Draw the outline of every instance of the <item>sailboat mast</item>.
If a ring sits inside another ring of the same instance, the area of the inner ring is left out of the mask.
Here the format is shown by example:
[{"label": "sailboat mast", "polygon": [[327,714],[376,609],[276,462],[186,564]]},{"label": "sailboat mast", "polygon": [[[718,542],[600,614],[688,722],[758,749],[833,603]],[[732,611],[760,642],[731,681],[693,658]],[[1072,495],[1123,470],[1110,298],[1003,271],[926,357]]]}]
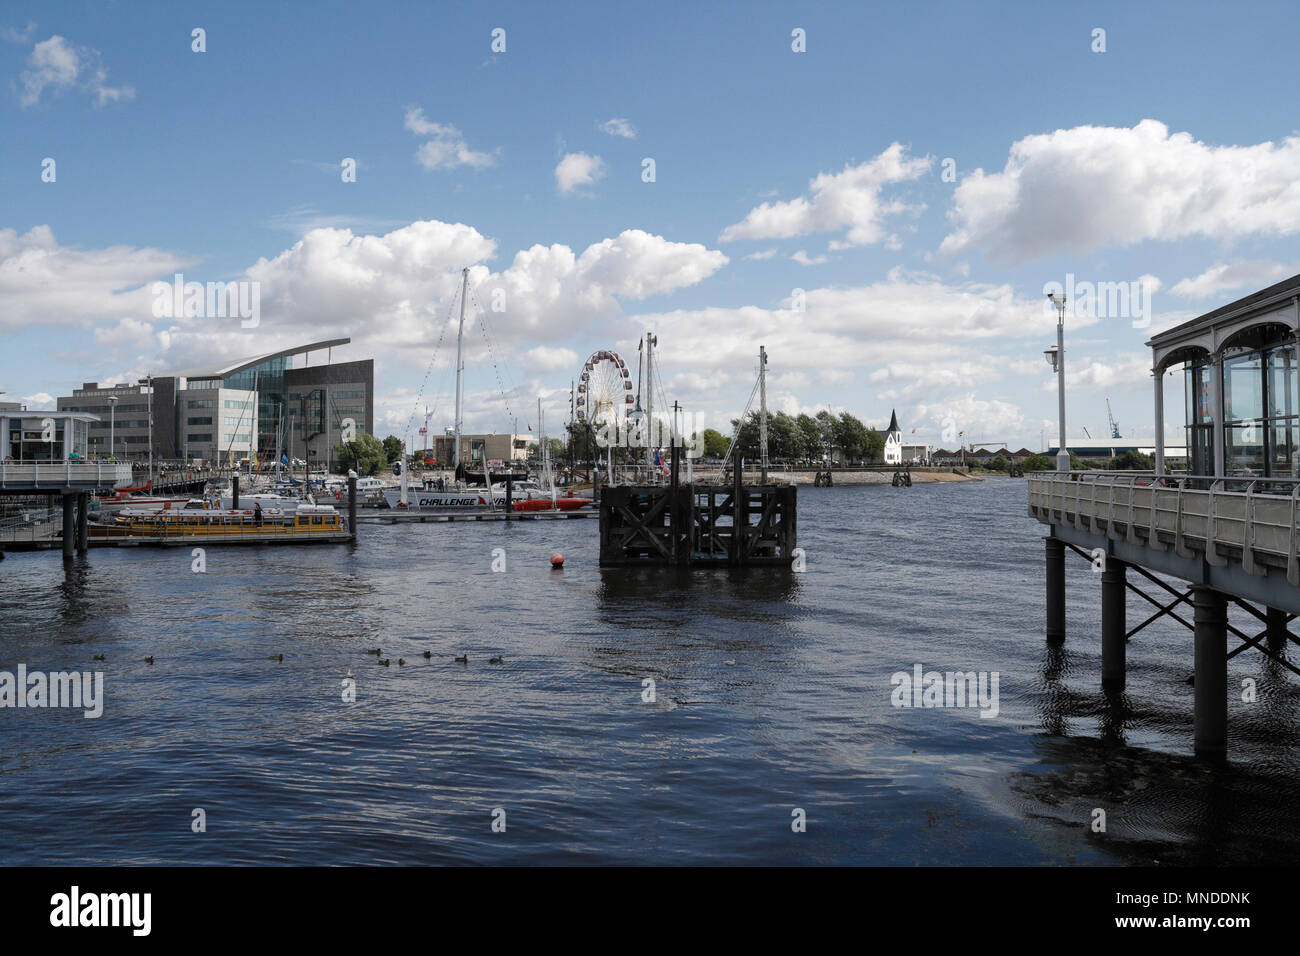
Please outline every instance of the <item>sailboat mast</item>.
[{"label": "sailboat mast", "polygon": [[467,292],[468,266],[462,270],[462,285],[457,340],[455,415],[454,428],[454,469],[458,472],[461,461],[460,454],[460,439],[462,423],[462,412],[463,388],[462,383],[463,363],[462,354],[463,330]]}]

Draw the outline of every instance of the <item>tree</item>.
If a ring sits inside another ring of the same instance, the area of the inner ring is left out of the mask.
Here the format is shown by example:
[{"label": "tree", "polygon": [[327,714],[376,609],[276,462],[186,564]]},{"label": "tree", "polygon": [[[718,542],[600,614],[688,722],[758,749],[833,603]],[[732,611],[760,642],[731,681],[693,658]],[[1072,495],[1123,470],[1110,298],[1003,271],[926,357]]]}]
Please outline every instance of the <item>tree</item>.
[{"label": "tree", "polygon": [[860,461],[865,459],[876,460],[883,456],[884,441],[878,432],[865,426],[862,421],[845,411],[838,419],[834,420],[833,431],[835,443],[842,451],[846,461],[851,460]]},{"label": "tree", "polygon": [[821,445],[824,450],[824,454],[833,457],[838,444],[837,435],[837,420],[833,414],[826,409],[818,412],[814,419],[821,433]]},{"label": "tree", "polygon": [[1023,470],[1027,472],[1034,471],[1046,471],[1055,470],[1056,465],[1053,459],[1043,455],[1035,454],[1025,458],[1022,463]]},{"label": "tree", "polygon": [[350,469],[355,470],[359,476],[370,476],[385,466],[388,460],[384,445],[372,435],[364,433],[358,433],[353,441],[334,446],[334,469],[336,473],[344,474]]},{"label": "tree", "polygon": [[729,445],[729,438],[714,429],[706,428],[702,436],[704,456],[711,459],[720,459],[725,456]]},{"label": "tree", "polygon": [[391,435],[383,439],[382,444],[386,457],[386,463],[390,463],[399,460],[402,454],[402,444],[401,440]]},{"label": "tree", "polygon": [[1133,450],[1128,450],[1114,457],[1109,464],[1110,470],[1141,471],[1149,471],[1154,469],[1154,458]]},{"label": "tree", "polygon": [[805,413],[801,413],[795,420],[795,424],[797,436],[797,456],[806,459],[821,459],[825,452],[825,445],[820,425],[813,417]]}]

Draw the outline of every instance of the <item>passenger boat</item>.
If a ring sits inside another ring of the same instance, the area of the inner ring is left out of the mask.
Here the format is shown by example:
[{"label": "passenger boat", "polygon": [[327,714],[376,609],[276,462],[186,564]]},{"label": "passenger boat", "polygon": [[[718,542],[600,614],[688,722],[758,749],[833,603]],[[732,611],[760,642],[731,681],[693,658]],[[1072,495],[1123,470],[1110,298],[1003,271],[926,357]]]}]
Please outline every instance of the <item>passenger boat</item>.
[{"label": "passenger boat", "polygon": [[346,529],[341,515],[332,506],[301,504],[293,511],[274,508],[263,508],[259,517],[255,508],[227,509],[194,508],[180,509],[123,509],[106,522],[91,526],[88,530],[93,537],[145,537],[226,535],[246,533],[304,536],[327,533],[340,533]]}]

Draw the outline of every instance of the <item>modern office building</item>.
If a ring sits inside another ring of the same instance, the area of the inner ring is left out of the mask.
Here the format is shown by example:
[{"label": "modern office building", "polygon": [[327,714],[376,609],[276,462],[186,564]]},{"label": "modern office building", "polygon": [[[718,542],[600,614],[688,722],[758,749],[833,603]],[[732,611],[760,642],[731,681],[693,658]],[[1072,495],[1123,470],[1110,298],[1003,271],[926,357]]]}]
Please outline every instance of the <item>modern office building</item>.
[{"label": "modern office building", "polygon": [[[151,410],[154,461],[198,459],[238,463],[241,459],[273,460],[277,451],[325,467],[349,420],[357,433],[373,432],[373,360],[332,364],[332,348],[348,344],[350,339],[340,338],[303,345],[230,363],[152,376],[130,385],[102,386],[92,382],[57,400],[59,410],[88,413],[99,420],[90,426],[90,457],[109,457],[110,451],[123,461],[148,459]],[[311,353],[325,352],[325,364],[311,366]],[[295,369],[295,358],[307,364]],[[109,448],[110,432],[115,448]]]}]

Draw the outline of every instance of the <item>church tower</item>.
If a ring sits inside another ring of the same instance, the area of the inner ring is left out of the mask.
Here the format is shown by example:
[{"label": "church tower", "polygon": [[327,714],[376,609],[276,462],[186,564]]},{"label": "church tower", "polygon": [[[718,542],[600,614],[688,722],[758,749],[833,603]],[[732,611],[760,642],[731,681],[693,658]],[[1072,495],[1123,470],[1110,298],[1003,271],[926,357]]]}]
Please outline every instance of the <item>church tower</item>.
[{"label": "church tower", "polygon": [[891,422],[884,438],[884,460],[886,464],[902,464],[902,434],[897,421],[896,410],[891,410]]}]

